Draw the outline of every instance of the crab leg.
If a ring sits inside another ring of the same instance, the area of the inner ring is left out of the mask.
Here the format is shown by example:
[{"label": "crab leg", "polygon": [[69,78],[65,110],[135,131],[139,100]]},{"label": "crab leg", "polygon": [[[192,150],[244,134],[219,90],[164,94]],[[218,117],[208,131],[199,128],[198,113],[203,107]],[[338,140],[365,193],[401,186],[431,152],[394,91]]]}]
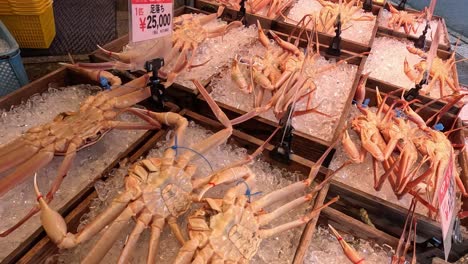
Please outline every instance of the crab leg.
[{"label": "crab leg", "polygon": [[22,144],[22,146],[15,148],[9,149],[10,145],[6,145],[4,149],[7,151],[12,151],[8,153],[5,153],[5,155],[1,156],[0,163],[0,173],[6,171],[19,165],[26,161],[37,153],[40,150],[36,146],[28,144]]},{"label": "crab leg", "polygon": [[173,84],[174,83],[177,76],[179,74],[189,65],[188,62],[188,56],[187,52],[189,52],[185,49],[183,49],[176,62],[172,70],[168,73],[166,82],[163,83],[166,88]]},{"label": "crab leg", "polygon": [[[196,189],[205,184],[210,184],[204,188],[210,188],[223,183],[231,182],[238,179],[243,178],[249,178],[245,175],[251,175],[252,173],[250,169],[244,165],[252,161],[256,157],[264,150],[266,145],[280,129],[278,126],[275,130],[251,155],[247,155],[244,159],[233,163],[216,172],[209,176],[202,178],[192,180],[192,185],[194,189]],[[203,189],[200,192],[198,201],[200,200],[204,193],[208,190]]]},{"label": "crab leg", "polygon": [[225,129],[219,131],[212,136],[199,142],[191,147],[193,151],[186,151],[177,157],[177,167],[182,168],[186,166],[196,153],[204,153],[214,146],[222,144],[232,133],[233,128],[231,123],[228,118],[225,114],[211,97],[203,86],[199,81],[193,80],[194,85],[195,85],[207,102],[215,115],[220,122],[225,126]]},{"label": "crab leg", "polygon": [[159,242],[161,232],[162,232],[165,222],[165,221],[162,217],[158,216],[154,216],[151,225],[151,233],[149,246],[148,253],[147,262],[148,264],[152,263],[156,263],[156,259]]},{"label": "crab leg", "polygon": [[149,87],[144,87],[146,88],[140,89],[129,94],[124,95],[117,98],[116,99],[115,104],[114,106],[118,109],[123,109],[128,108],[136,104],[137,103],[142,101],[151,96],[151,92]]},{"label": "crab leg", "polygon": [[150,124],[140,123],[127,122],[121,121],[109,121],[108,123],[107,121],[108,127],[117,129],[128,130],[147,130],[158,129],[161,127]]},{"label": "crab leg", "polygon": [[100,71],[90,70],[83,68],[78,67],[77,65],[66,63],[58,63],[61,65],[76,72],[80,73],[90,78],[91,79],[99,82],[101,77],[103,77],[107,79],[111,85],[112,86],[119,85],[123,84],[120,78],[106,71]]},{"label": "crab leg", "polygon": [[278,44],[280,46],[284,49],[292,53],[297,56],[299,56],[301,52],[300,51],[295,45],[286,41],[285,41],[282,39],[276,34],[272,31],[270,29],[269,32],[273,37]]},{"label": "crab leg", "polygon": [[238,59],[237,55],[235,59],[234,57],[231,67],[231,77],[238,86],[243,93],[248,94],[252,92],[249,89],[249,85],[246,80],[239,67]]},{"label": "crab leg", "polygon": [[106,230],[99,240],[93,247],[85,258],[84,257],[83,263],[99,263],[103,259],[114,243],[117,239],[123,229],[128,225],[128,221],[134,216],[138,214],[144,207],[144,202],[138,200],[129,204],[123,211],[115,220]]},{"label": "crab leg", "polygon": [[[81,231],[77,234],[67,233],[67,229],[65,221],[60,214],[49,207],[39,191],[37,185],[36,178],[34,181],[36,194],[38,197],[39,204],[41,209],[41,222],[50,239],[60,248],[72,248],[78,244],[88,240],[93,237],[118,216],[122,217],[122,213],[125,209],[127,216],[130,212],[129,219],[131,216],[131,208],[126,206],[133,198],[137,190],[132,189],[121,194],[113,200],[110,206],[105,211],[100,214],[89,224]],[[143,206],[143,203],[139,202],[132,206],[137,212],[138,206]],[[125,225],[126,221],[119,223]],[[127,185],[132,183],[127,180]]]},{"label": "crab leg", "polygon": [[26,145],[27,144],[24,140],[23,138],[18,138],[16,139],[3,145],[0,145],[0,157],[5,156],[3,155],[9,154],[14,151]]},{"label": "crab leg", "polygon": [[287,203],[276,209],[272,212],[266,214],[262,214],[258,216],[258,221],[261,226],[268,224],[268,223],[302,204],[309,202],[313,199],[315,192],[311,192],[303,196],[299,197],[292,201]]},{"label": "crab leg", "polygon": [[179,250],[178,254],[173,264],[187,264],[191,263],[192,259],[195,254],[195,252],[198,248],[200,246],[200,242],[199,239],[191,239],[185,243]]},{"label": "crab leg", "polygon": [[285,187],[274,191],[251,203],[251,207],[252,207],[254,211],[258,211],[265,207],[266,207],[277,202],[286,198],[292,194],[290,193],[296,193],[301,192],[306,189],[309,185],[309,182],[300,181],[289,185]]},{"label": "crab leg", "polygon": [[219,17],[223,14],[225,7],[223,6],[219,6],[217,13],[213,13],[199,18],[199,20],[201,24],[205,24]]},{"label": "crab leg", "polygon": [[203,264],[210,263],[210,259],[214,258],[213,257],[214,251],[211,246],[207,246],[205,247],[196,253],[195,259],[190,263],[195,264]]},{"label": "crab leg", "polygon": [[0,179],[0,197],[10,190],[15,186],[23,182],[27,177],[31,175],[31,172],[37,171],[45,166],[53,160],[54,154],[53,147],[49,146],[33,155],[31,159],[17,167],[14,172]]},{"label": "crab leg", "polygon": [[328,226],[337,239],[341,246],[343,251],[348,259],[354,264],[364,264],[364,258],[363,258],[356,252],[354,248],[351,247],[335,229],[329,224]]},{"label": "crab leg", "polygon": [[296,227],[305,224],[311,220],[313,218],[319,214],[322,209],[327,207],[331,204],[335,202],[340,198],[337,196],[330,200],[330,201],[319,207],[310,212],[309,214],[304,216],[299,219],[280,225],[270,229],[263,229],[259,230],[259,236],[262,238],[267,238],[282,232]]},{"label": "crab leg", "polygon": [[180,228],[177,223],[177,218],[172,216],[169,216],[167,221],[171,230],[172,231],[176,238],[181,244],[182,246],[185,242],[185,239],[184,239],[181,231]]},{"label": "crab leg", "polygon": [[[76,155],[76,144],[71,143],[63,160],[60,166],[56,177],[51,187],[51,188],[46,196],[46,200],[48,203],[53,200],[54,195],[60,186],[62,182],[70,168],[72,164],[72,162]],[[19,227],[40,210],[40,206],[34,206],[25,216],[14,225],[0,234],[0,237],[4,237],[11,233]]]},{"label": "crab leg", "polygon": [[245,166],[241,166],[243,167],[238,167],[230,168],[214,175],[211,177],[207,185],[203,187],[200,191],[198,200],[202,200],[201,199],[207,191],[216,186],[220,184],[229,183],[231,183],[242,178],[246,179],[249,175],[253,175],[253,174],[249,168]]},{"label": "crab leg", "polygon": [[118,260],[118,264],[122,264],[129,263],[129,260],[133,251],[134,251],[136,244],[141,234],[148,226],[152,218],[151,211],[150,213],[147,209],[143,209],[143,211],[138,217],[136,220],[136,224],[128,238],[122,251],[120,255]]}]

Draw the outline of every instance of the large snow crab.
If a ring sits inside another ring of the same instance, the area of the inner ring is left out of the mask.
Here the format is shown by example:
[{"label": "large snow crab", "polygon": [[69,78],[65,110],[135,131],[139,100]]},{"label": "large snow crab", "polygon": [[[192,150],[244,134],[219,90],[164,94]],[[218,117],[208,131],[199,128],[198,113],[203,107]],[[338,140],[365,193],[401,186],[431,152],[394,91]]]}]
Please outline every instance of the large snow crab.
[{"label": "large snow crab", "polygon": [[222,199],[204,198],[205,206],[197,210],[188,218],[189,240],[184,244],[175,260],[176,264],[191,263],[248,263],[257,252],[262,240],[284,231],[306,224],[324,208],[337,201],[337,196],[325,204],[315,209],[298,219],[269,229],[262,228],[276,218],[301,205],[310,201],[315,193],[321,189],[331,178],[330,176],[316,186],[307,194],[289,202],[269,213],[265,213],[263,208],[285,199],[293,193],[299,193],[307,190],[311,184],[315,169],[311,170],[311,174],[308,179],[294,183],[270,193],[255,201],[249,199],[255,185],[255,174],[246,166],[229,166],[228,168],[217,173],[201,192],[198,198],[201,198],[207,190],[219,184],[233,182],[240,180],[246,184],[239,184],[229,189]]},{"label": "large snow crab", "polygon": [[[67,112],[59,114],[53,121],[30,129],[12,142],[0,147],[0,173],[14,170],[0,179],[0,196],[4,194],[18,184],[24,181],[35,172],[44,167],[53,160],[54,156],[65,156],[58,170],[56,179],[46,197],[46,201],[51,201],[67,173],[78,151],[94,144],[112,129],[159,129],[164,120],[151,117],[149,111],[132,107],[137,103],[151,96],[151,91],[146,85],[148,81],[149,75],[145,75],[124,85],[114,85],[112,89],[100,92],[96,95],[87,98],[76,112]],[[26,221],[33,215],[39,211],[39,207],[34,207],[28,214],[13,227],[3,232],[0,236],[6,236]],[[120,114],[126,112],[140,118],[143,122],[126,122],[117,120]],[[84,70],[84,74],[92,76],[110,77],[111,73],[96,72]],[[119,83],[116,77],[109,78],[112,83]],[[72,66],[76,70],[81,70]]]}]

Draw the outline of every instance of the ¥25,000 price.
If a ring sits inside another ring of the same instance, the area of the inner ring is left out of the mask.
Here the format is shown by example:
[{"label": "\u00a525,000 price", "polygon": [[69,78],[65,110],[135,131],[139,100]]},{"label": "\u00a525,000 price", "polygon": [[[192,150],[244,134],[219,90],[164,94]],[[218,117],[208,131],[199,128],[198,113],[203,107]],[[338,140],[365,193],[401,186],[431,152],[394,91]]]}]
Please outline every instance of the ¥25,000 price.
[{"label": "\u00a525,000 price", "polygon": [[158,28],[170,26],[171,22],[171,14],[160,14],[158,15],[149,15],[141,21],[143,19],[140,19],[140,28],[143,32],[144,30],[145,29],[158,29]]}]

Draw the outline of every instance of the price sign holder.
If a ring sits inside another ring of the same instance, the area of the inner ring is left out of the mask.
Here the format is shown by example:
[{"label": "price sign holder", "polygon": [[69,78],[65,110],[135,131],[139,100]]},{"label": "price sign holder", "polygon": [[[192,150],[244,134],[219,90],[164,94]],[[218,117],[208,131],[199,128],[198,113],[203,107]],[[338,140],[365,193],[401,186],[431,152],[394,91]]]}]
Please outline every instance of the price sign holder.
[{"label": "price sign holder", "polygon": [[456,200],[455,193],[455,182],[453,172],[453,155],[451,155],[448,166],[445,172],[444,176],[441,180],[440,187],[438,195],[439,211],[443,240],[445,260],[447,260],[451,249],[452,243],[452,236],[455,219],[455,215],[454,213]]},{"label": "price sign holder", "polygon": [[173,9],[173,0],[129,0],[129,7],[130,21],[129,19],[130,42],[134,43],[137,42],[170,36],[172,33]]}]

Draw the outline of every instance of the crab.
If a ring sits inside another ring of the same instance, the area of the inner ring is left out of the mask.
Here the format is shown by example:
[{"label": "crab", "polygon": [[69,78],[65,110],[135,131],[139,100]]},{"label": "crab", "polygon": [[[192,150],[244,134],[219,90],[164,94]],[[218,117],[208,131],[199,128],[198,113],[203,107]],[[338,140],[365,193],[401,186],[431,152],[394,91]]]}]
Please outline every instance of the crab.
[{"label": "crab", "polygon": [[[0,179],[0,197],[17,185],[25,181],[37,171],[46,166],[57,156],[64,156],[55,180],[46,196],[46,200],[50,203],[63,180],[72,165],[77,152],[84,148],[94,145],[112,129],[121,129],[125,130],[134,129],[144,130],[159,129],[163,120],[151,117],[150,111],[134,108],[133,105],[151,96],[150,88],[145,86],[148,82],[149,75],[147,74],[124,85],[117,85],[121,80],[107,72],[83,70],[72,65],[65,65],[71,68],[91,77],[107,77],[114,85],[110,89],[89,97],[82,103],[77,111],[61,113],[55,117],[53,121],[32,128],[11,142],[0,147],[0,173],[12,171]],[[14,226],[1,233],[1,237],[6,236],[24,223],[40,209],[36,206]],[[127,112],[140,118],[143,122],[127,122],[117,120],[120,114]]]},{"label": "crab", "polygon": [[[311,182],[310,178],[304,181],[297,182],[272,192],[255,201],[251,201],[250,195],[255,184],[255,175],[247,166],[241,168],[230,168],[219,173],[214,184],[234,182],[240,178],[244,184],[238,184],[227,191],[222,199],[206,198],[204,207],[195,211],[188,219],[188,227],[190,240],[186,242],[179,252],[174,263],[180,264],[187,263],[249,263],[258,251],[262,240],[284,231],[306,224],[324,208],[337,201],[338,197],[332,199],[324,205],[320,206],[298,219],[272,228],[261,228],[276,218],[302,204],[310,202],[316,192],[320,190],[331,177],[314,187],[312,191],[283,205],[270,213],[266,213],[262,208],[266,207],[276,202],[284,200],[291,194],[307,190]],[[206,191],[215,185],[210,183],[203,189]],[[202,197],[205,192],[202,192],[199,197]]]},{"label": "crab", "polygon": [[343,28],[347,26],[350,21],[371,21],[375,19],[375,15],[369,15],[353,16],[363,8],[360,4],[360,1],[355,0],[351,0],[343,4],[339,4],[329,1],[321,0],[317,0],[323,7],[320,11],[318,20],[321,21],[317,25],[319,31],[331,34],[335,31],[335,24],[339,16],[341,24]]},{"label": "crab", "polygon": [[389,3],[388,2],[388,6],[391,13],[391,17],[388,23],[388,27],[392,29],[400,29],[400,27],[403,27],[406,34],[410,34],[411,32],[416,33],[417,29],[416,24],[420,25],[424,18],[427,14],[427,9],[418,13],[411,13],[407,11],[402,11],[398,10]]},{"label": "crab", "polygon": [[220,6],[217,13],[206,15],[185,14],[173,19],[174,29],[172,36],[172,47],[169,54],[165,54],[165,42],[161,41],[134,43],[128,46],[125,52],[113,52],[98,46],[100,50],[116,61],[97,63],[77,63],[76,65],[83,68],[104,70],[108,69],[127,70],[146,70],[145,63],[158,57],[164,57],[166,62],[170,62],[175,61],[164,66],[158,73],[162,78],[168,78],[164,83],[165,87],[169,87],[183,70],[204,65],[207,61],[198,65],[192,65],[193,60],[197,52],[198,47],[207,39],[222,36],[227,32],[233,28],[242,26],[241,21],[234,21],[226,25],[219,26],[208,30],[205,25],[221,16],[224,10],[224,6]]},{"label": "crab", "polygon": [[[452,53],[449,59],[445,60],[445,61],[438,57],[435,57],[432,62],[432,65],[430,70],[429,75],[431,79],[428,85],[421,91],[427,94],[430,93],[436,81],[439,81],[440,97],[444,97],[446,85],[450,88],[453,94],[460,94],[460,88],[456,77],[454,65],[456,63],[455,58],[455,53]],[[413,66],[415,72],[411,69],[408,62],[405,57],[404,66],[404,71],[407,77],[413,82],[418,83],[423,79],[424,73],[427,69],[427,60],[422,60]],[[417,55],[423,59],[426,59],[427,55],[424,51],[407,45],[407,50],[411,53]]]}]

